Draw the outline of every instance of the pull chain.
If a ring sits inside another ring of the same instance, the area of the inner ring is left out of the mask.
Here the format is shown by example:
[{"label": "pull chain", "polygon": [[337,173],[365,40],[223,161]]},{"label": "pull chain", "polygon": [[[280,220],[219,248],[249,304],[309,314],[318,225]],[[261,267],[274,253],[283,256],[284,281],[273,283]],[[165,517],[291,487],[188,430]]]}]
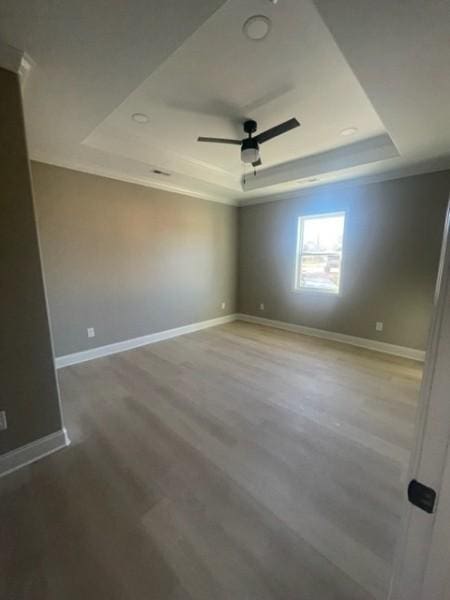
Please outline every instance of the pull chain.
[{"label": "pull chain", "polygon": [[[247,180],[246,167],[246,163],[242,163],[243,167],[243,184],[245,185]],[[253,174],[255,178],[257,173],[256,171],[256,167],[253,167]]]}]

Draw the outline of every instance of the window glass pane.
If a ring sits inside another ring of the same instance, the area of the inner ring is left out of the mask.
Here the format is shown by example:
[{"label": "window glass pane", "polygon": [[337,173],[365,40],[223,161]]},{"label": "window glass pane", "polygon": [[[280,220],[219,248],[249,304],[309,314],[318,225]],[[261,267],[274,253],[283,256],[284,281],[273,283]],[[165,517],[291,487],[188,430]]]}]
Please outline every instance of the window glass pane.
[{"label": "window glass pane", "polygon": [[340,252],[342,247],[344,224],[344,215],[336,215],[336,216],[309,218],[304,218],[303,223],[302,248],[302,252]]},{"label": "window glass pane", "polygon": [[298,269],[296,275],[296,288],[313,289],[318,291],[339,293],[345,213],[319,216],[303,217],[299,219],[299,243]]},{"label": "window glass pane", "polygon": [[340,263],[340,254],[302,254],[299,266],[299,283],[301,288],[312,288],[325,291],[338,293],[339,289]]}]

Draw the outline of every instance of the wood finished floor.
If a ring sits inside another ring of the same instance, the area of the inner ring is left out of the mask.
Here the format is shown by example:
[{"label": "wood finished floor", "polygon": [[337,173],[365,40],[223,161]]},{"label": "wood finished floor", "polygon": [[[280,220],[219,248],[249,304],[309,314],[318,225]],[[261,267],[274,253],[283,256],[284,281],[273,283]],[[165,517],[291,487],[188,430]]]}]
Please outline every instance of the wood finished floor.
[{"label": "wood finished floor", "polygon": [[411,443],[421,371],[418,363],[269,328],[237,322],[58,371],[66,420],[73,446],[0,480],[0,598],[15,600],[351,600],[385,599],[399,525],[402,478]]}]

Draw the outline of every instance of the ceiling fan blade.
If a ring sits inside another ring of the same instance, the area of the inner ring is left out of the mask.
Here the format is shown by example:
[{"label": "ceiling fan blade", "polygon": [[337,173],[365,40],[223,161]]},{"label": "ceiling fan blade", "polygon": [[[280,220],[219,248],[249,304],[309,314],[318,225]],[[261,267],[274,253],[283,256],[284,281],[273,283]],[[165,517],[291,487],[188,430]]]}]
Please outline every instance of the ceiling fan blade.
[{"label": "ceiling fan blade", "polygon": [[258,158],[258,160],[252,163],[253,168],[254,167],[261,166],[262,164],[262,162],[260,158]]},{"label": "ceiling fan blade", "polygon": [[292,118],[287,121],[269,129],[259,134],[253,138],[255,140],[260,144],[265,142],[275,137],[285,133],[296,127],[300,126],[300,124],[296,118]]},{"label": "ceiling fan blade", "polygon": [[204,137],[198,137],[197,141],[200,142],[219,143],[228,144],[239,145],[243,144],[241,140],[236,140],[220,138]]}]

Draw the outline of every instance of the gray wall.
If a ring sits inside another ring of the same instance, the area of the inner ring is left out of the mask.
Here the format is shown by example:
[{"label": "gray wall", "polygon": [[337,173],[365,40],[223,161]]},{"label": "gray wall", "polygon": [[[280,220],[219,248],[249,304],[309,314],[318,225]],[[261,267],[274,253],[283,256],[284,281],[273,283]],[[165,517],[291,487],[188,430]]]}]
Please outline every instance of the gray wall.
[{"label": "gray wall", "polygon": [[[355,187],[317,188],[309,194],[293,199],[245,207],[240,210],[240,312],[419,349],[425,349],[431,311],[446,207],[450,189],[450,171]],[[341,210],[347,211],[345,231],[341,295],[337,296],[309,291],[297,292],[293,290],[296,248],[297,220],[299,216]],[[375,321],[384,321],[384,332],[375,331]],[[265,303],[265,312],[259,310],[259,303]]]},{"label": "gray wall", "polygon": [[[39,163],[31,163],[56,356],[63,355],[225,315],[236,311],[237,284],[238,217],[236,207],[216,203]],[[96,338],[88,338],[86,329],[95,327]],[[226,302],[226,311],[221,309],[221,301]]]},{"label": "gray wall", "polygon": [[[445,211],[450,188],[450,171],[361,186],[338,186],[317,190],[294,199],[255,205],[242,209],[38,163],[32,163],[32,169],[55,345],[58,356],[232,313],[236,311],[420,349],[425,348],[438,263]],[[339,297],[311,292],[296,292],[292,290],[298,215],[346,210],[342,291]],[[375,332],[375,321],[384,321],[384,332]],[[95,327],[97,337],[89,339],[85,328]],[[228,303],[225,312],[220,309],[221,301]],[[238,247],[240,256],[239,278],[237,269]],[[258,310],[261,302],[265,303],[265,312]],[[239,286],[239,307],[236,302],[238,282]]]},{"label": "gray wall", "polygon": [[8,430],[0,432],[0,454],[9,451],[60,429],[61,423],[57,386],[54,368],[34,211],[31,182],[25,136],[19,80],[15,74],[0,69],[0,197],[1,219],[0,252],[0,304],[1,324],[0,347],[0,408],[7,411]]}]

